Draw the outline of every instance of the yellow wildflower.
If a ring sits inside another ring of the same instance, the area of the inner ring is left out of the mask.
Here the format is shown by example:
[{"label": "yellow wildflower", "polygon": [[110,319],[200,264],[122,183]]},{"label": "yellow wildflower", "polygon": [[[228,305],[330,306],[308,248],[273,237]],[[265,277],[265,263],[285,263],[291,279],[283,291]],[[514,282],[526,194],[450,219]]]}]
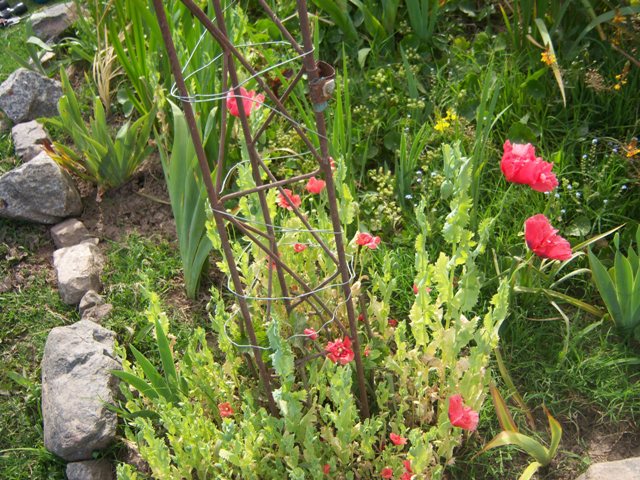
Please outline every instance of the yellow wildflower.
[{"label": "yellow wildflower", "polygon": [[445,118],[438,120],[438,121],[434,127],[435,130],[442,133],[443,132],[448,129],[451,125],[449,121],[448,122],[446,118]]},{"label": "yellow wildflower", "polygon": [[542,52],[541,57],[541,61],[546,64],[546,65],[551,66],[557,62],[556,58],[554,54],[547,50],[547,51]]}]

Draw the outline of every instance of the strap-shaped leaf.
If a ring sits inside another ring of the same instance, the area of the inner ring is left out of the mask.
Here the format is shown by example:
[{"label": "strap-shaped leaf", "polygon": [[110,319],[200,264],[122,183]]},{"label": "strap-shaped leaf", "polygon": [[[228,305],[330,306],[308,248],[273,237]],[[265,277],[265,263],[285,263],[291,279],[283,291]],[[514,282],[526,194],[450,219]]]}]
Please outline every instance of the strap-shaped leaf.
[{"label": "strap-shaped leaf", "polygon": [[549,455],[552,459],[556,453],[562,437],[563,431],[562,427],[558,421],[553,417],[545,406],[542,407],[547,417],[549,424],[551,435],[551,440],[549,450]]},{"label": "strap-shaped leaf", "polygon": [[621,322],[622,326],[626,331],[630,330],[632,326],[631,321],[632,307],[633,301],[632,297],[633,279],[633,274],[630,263],[622,254],[620,251],[616,251],[614,263],[615,271],[615,287],[619,305],[622,313]]},{"label": "strap-shaped leaf", "polygon": [[157,391],[150,385],[142,379],[128,372],[117,370],[111,372],[115,377],[119,378],[135,388],[143,395],[149,398],[153,399],[157,399],[159,396]]},{"label": "strap-shaped leaf", "polygon": [[504,399],[498,390],[494,383],[490,383],[490,389],[494,406],[501,428],[506,431],[518,432],[518,429],[508,408]]},{"label": "strap-shaped leaf", "polygon": [[540,467],[544,466],[538,462],[532,462],[532,463],[528,465],[521,475],[518,480],[530,480]]},{"label": "strap-shaped leaf", "polygon": [[484,452],[497,447],[509,445],[513,445],[518,447],[531,456],[543,466],[548,465],[552,459],[547,448],[542,445],[541,443],[530,437],[519,432],[503,431],[494,437],[481,451]]},{"label": "strap-shaped leaf", "polygon": [[131,350],[136,359],[137,362],[142,369],[146,377],[151,383],[151,384],[158,394],[169,401],[175,401],[176,398],[170,387],[162,375],[158,372],[153,364],[139,351],[134,346],[130,346]]},{"label": "strap-shaped leaf", "polygon": [[168,339],[157,317],[155,320],[155,327],[158,349],[166,379],[170,386],[178,386],[177,378],[177,374],[172,353]]},{"label": "strap-shaped leaf", "polygon": [[606,269],[589,248],[588,254],[590,266],[591,268],[594,280],[602,298],[611,316],[616,323],[620,322],[622,312],[618,301],[614,284]]}]

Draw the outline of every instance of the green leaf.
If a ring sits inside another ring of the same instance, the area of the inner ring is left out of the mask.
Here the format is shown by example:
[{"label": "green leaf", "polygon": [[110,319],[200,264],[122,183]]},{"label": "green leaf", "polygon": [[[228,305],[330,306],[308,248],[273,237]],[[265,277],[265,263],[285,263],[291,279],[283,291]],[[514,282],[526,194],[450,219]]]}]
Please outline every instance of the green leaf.
[{"label": "green leaf", "polygon": [[521,475],[518,480],[530,480],[532,476],[536,473],[539,468],[543,466],[541,463],[537,462],[532,462],[532,463],[528,465]]},{"label": "green leaf", "polygon": [[150,385],[142,379],[131,373],[118,370],[114,370],[110,373],[118,378],[119,378],[135,388],[143,395],[149,398],[154,399],[160,398],[158,392]]},{"label": "green leaf", "polygon": [[593,253],[590,248],[588,254],[589,262],[594,280],[609,313],[616,324],[622,325],[618,322],[622,322],[622,310],[617,298],[615,286],[606,269]]},{"label": "green leaf", "polygon": [[554,458],[556,454],[562,437],[563,431],[562,427],[558,421],[551,415],[547,408],[543,406],[544,411],[548,419],[550,429],[551,433],[551,441],[549,449],[549,454],[550,458]]},{"label": "green leaf", "polygon": [[508,431],[503,431],[494,437],[481,451],[484,452],[497,447],[509,445],[513,445],[516,446],[531,456],[543,466],[548,465],[552,459],[547,448],[533,438],[518,432]]},{"label": "green leaf", "polygon": [[509,431],[518,432],[518,429],[506,404],[503,398],[494,383],[490,383],[490,390],[494,406],[501,428],[505,431]]},{"label": "green leaf", "polygon": [[156,333],[158,350],[161,358],[161,362],[165,373],[165,377],[169,385],[174,386],[178,386],[177,374],[173,357],[169,342],[165,332],[158,319],[155,317],[155,331]]}]

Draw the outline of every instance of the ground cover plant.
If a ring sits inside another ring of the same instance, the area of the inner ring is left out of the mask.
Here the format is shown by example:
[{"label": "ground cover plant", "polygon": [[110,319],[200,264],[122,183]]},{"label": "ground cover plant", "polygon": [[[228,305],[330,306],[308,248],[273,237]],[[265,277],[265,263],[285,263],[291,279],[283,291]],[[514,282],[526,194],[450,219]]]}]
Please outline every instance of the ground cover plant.
[{"label": "ground cover plant", "polygon": [[[105,293],[116,309],[105,325],[117,333],[124,371],[121,376],[121,436],[138,451],[150,468],[137,470],[121,461],[125,448],[117,444],[108,454],[117,459],[118,478],[519,478],[574,479],[590,462],[637,455],[640,382],[637,328],[639,176],[638,63],[639,7],[636,2],[509,2],[369,1],[311,2],[315,53],[336,67],[336,89],[325,111],[341,221],[353,262],[352,296],[359,316],[358,333],[372,414],[364,419],[359,410],[352,340],[336,325],[348,315],[336,288],[321,292],[339,322],[321,323],[310,309],[291,315],[282,304],[252,306],[254,315],[272,319],[256,331],[274,386],[278,415],[269,414],[233,296],[228,292],[228,272],[178,99],[170,97],[173,79],[150,1],[100,2],[86,4],[87,13],[56,49],[58,64],[84,69],[67,92],[77,91],[74,123],[89,126],[101,109],[113,134],[125,123],[148,122],[136,150],[157,149],[122,188],[113,188],[91,212],[132,200],[128,192],[146,179],[162,186],[144,205],[175,219],[169,228],[144,228],[121,216],[103,236],[108,258]],[[48,328],[76,321],[77,314],[57,300],[51,273],[46,229],[7,221],[0,226],[0,311],[2,315],[2,409],[1,432],[0,467],[4,478],[63,478],[63,465],[42,447],[39,406],[39,359]],[[309,284],[322,280],[332,264],[291,210],[295,204],[323,230],[331,231],[324,180],[318,176],[281,193],[273,189],[266,196],[271,216],[287,232],[278,236],[281,254]],[[219,132],[226,132],[224,168],[236,165],[227,183],[229,191],[254,186],[247,145],[241,134],[238,104],[242,103],[252,125],[259,125],[272,111],[258,84],[248,78],[241,102],[231,94],[194,103],[198,126],[210,160],[220,153]],[[202,32],[179,0],[164,3],[191,92],[223,92],[218,45]],[[256,146],[281,180],[315,168],[300,139],[283,120],[276,120]],[[254,297],[282,296],[266,253],[229,230],[241,277]],[[282,42],[281,33],[253,2],[228,2],[227,27],[235,43]],[[287,51],[276,43],[246,51],[253,66],[265,68],[287,60]],[[303,127],[314,129],[313,109],[300,83],[288,100]],[[126,181],[93,156],[105,179],[85,178],[85,201],[95,202],[95,184],[114,187]],[[23,25],[0,33],[0,44],[25,57]],[[257,196],[238,201],[233,213],[258,224],[262,219]],[[516,447],[488,448],[513,441],[515,429],[539,443],[533,460]],[[9,133],[0,133],[0,174],[16,166]],[[269,72],[269,87],[285,91],[292,80],[288,63]],[[296,34],[294,2],[267,2]],[[52,129],[62,149],[81,148],[63,133],[66,123]],[[1,80],[17,65],[2,61]],[[496,383],[499,394],[489,401],[489,383]],[[140,165],[128,149],[120,159]],[[229,123],[222,123],[222,104],[230,111]],[[213,6],[200,1],[213,18]]]}]

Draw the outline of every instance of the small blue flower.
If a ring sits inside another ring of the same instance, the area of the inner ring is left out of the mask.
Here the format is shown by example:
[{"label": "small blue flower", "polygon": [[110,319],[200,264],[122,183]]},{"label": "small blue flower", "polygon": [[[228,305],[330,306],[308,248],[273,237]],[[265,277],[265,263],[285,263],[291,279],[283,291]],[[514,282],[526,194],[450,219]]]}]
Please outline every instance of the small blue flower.
[{"label": "small blue flower", "polygon": [[583,154],[582,157],[583,160],[587,160],[588,159],[588,155],[587,154]]},{"label": "small blue flower", "polygon": [[609,201],[607,200],[609,199],[604,199],[603,202],[604,205],[607,205]]},{"label": "small blue flower", "polygon": [[566,190],[572,190],[572,188],[573,188],[571,184],[568,184],[566,188],[568,189]]},{"label": "small blue flower", "polygon": [[431,173],[431,177],[434,177],[438,174],[434,171],[432,172]]},{"label": "small blue flower", "polygon": [[422,170],[417,170],[416,173],[416,175],[420,176],[424,175],[423,174]]},{"label": "small blue flower", "polygon": [[625,190],[629,189],[628,188],[626,184],[621,186],[621,190],[625,191]]},{"label": "small blue flower", "polygon": [[557,191],[554,195],[555,198],[558,199],[560,198],[560,193],[557,193]]},{"label": "small blue flower", "polygon": [[598,143],[598,139],[596,138],[595,138],[592,140],[592,144],[595,145],[599,144]]},{"label": "small blue flower", "polygon": [[566,209],[561,209],[561,214],[565,215],[564,214],[566,213]]},{"label": "small blue flower", "polygon": [[408,195],[405,195],[405,199],[410,200],[414,197],[410,194],[406,194]]},{"label": "small blue flower", "polygon": [[614,148],[613,148],[612,152],[614,153],[618,153],[619,149],[616,147]]},{"label": "small blue flower", "polygon": [[575,194],[577,198],[581,198],[581,192],[576,192]]}]

